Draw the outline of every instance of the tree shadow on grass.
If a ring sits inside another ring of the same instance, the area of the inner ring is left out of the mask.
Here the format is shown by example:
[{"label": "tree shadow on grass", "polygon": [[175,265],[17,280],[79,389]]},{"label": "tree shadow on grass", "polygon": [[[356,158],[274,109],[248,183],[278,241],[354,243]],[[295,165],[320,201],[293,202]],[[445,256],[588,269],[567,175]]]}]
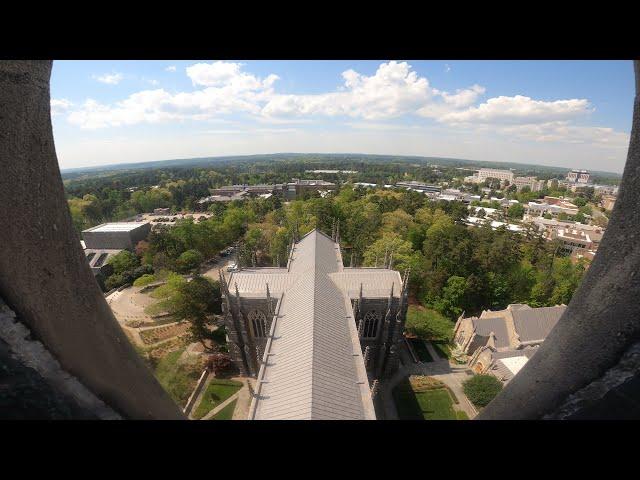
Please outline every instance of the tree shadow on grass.
[{"label": "tree shadow on grass", "polygon": [[398,384],[393,391],[393,396],[398,414],[399,420],[424,420],[423,413],[420,405],[412,388],[408,376],[398,383]]}]

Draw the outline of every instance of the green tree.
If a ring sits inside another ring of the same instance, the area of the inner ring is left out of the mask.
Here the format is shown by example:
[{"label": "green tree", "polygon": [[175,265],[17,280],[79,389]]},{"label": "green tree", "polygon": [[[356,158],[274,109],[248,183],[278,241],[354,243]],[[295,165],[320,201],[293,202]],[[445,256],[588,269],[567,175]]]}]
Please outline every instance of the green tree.
[{"label": "green tree", "polygon": [[524,208],[522,204],[518,203],[510,206],[507,214],[509,218],[516,218],[520,219],[523,217],[524,213]]},{"label": "green tree", "polygon": [[188,272],[195,269],[203,262],[204,258],[202,254],[198,250],[192,249],[193,250],[188,250],[182,253],[177,260],[177,264],[180,270],[184,272]]},{"label": "green tree", "polygon": [[463,277],[455,276],[451,276],[447,281],[446,285],[443,290],[441,298],[436,301],[434,305],[435,309],[444,315],[450,318],[456,318],[462,313],[466,292],[467,294],[467,280]]},{"label": "green tree", "polygon": [[122,274],[127,271],[131,271],[140,265],[139,259],[132,253],[127,250],[124,250],[111,257],[108,262],[113,268],[114,274]]},{"label": "green tree", "polygon": [[180,284],[168,300],[166,304],[168,312],[173,315],[176,319],[190,321],[190,329],[193,339],[208,347],[206,340],[211,340],[215,338],[213,331],[213,315],[221,313],[221,295],[219,283],[197,274],[191,281]]},{"label": "green tree", "polygon": [[454,323],[433,309],[418,308],[414,306],[410,306],[407,312],[406,330],[420,338],[427,340],[440,341],[450,343],[453,336]]},{"label": "green tree", "polygon": [[502,384],[495,376],[488,374],[481,375],[476,375],[463,383],[463,390],[468,399],[477,407],[484,407],[489,404],[502,389]]}]

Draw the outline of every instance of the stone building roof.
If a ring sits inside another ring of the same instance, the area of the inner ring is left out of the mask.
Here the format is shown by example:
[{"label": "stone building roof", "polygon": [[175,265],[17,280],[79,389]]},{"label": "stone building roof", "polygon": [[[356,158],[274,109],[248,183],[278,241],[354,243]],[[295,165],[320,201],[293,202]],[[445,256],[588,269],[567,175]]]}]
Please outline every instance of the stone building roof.
[{"label": "stone building roof", "polygon": [[496,348],[510,347],[509,337],[505,317],[486,317],[484,318],[476,318],[472,319],[475,330],[477,334],[483,337],[489,337],[492,332],[495,337],[495,344]]},{"label": "stone building roof", "polygon": [[512,314],[515,328],[520,338],[520,342],[540,341],[544,340],[556,324],[566,309],[566,305],[561,305],[552,307],[528,308],[513,309]]},{"label": "stone building roof", "polygon": [[[257,396],[252,403],[250,418],[257,419],[376,419],[370,394],[368,380],[348,293],[342,288],[350,282],[339,274],[344,273],[339,245],[323,233],[313,230],[295,244],[288,269],[255,269],[234,273],[230,279],[231,288],[237,281],[239,291],[250,295],[252,291],[263,293],[268,279],[270,291],[275,293],[282,290],[278,314],[263,358],[268,359],[261,368],[256,389]],[[398,291],[402,288],[399,274],[395,271]],[[252,274],[262,278],[249,279]],[[271,279],[275,279],[272,290]],[[354,271],[355,275],[363,273]]]}]

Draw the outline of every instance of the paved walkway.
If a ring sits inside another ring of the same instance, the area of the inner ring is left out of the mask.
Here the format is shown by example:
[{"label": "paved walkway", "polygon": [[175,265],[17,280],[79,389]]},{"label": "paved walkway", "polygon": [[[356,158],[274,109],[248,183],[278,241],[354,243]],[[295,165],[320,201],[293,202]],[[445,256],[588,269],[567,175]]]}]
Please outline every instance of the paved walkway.
[{"label": "paved walkway", "polygon": [[[246,377],[232,377],[231,379],[242,383],[243,385],[240,390],[218,405],[208,412],[201,420],[208,420],[210,419],[226,406],[235,400],[237,400],[233,415],[232,420],[246,420],[248,416],[251,400],[247,384],[250,380],[254,386],[254,380]],[[203,398],[203,396],[212,380],[216,378],[214,375],[209,375],[198,396],[194,403],[190,413],[189,418],[193,420],[191,413],[195,412]]]},{"label": "paved walkway", "polygon": [[399,370],[389,382],[389,388],[385,389],[385,414],[387,414],[387,403],[393,403],[393,399],[391,395],[392,388],[405,376],[415,375],[430,376],[440,380],[452,390],[458,399],[459,404],[453,406],[457,409],[463,410],[470,419],[474,418],[478,413],[477,409],[473,406],[464,393],[462,383],[471,376],[467,373],[468,367],[465,365],[458,365],[452,364],[446,359],[442,359],[430,342],[424,342],[431,356],[434,360],[431,362],[414,362],[406,348],[401,348],[399,352],[403,364]]},{"label": "paved walkway", "polygon": [[201,420],[209,420],[212,418],[220,411],[228,405],[234,401],[238,399],[240,391],[234,394],[213,409],[203,417],[202,416]]}]

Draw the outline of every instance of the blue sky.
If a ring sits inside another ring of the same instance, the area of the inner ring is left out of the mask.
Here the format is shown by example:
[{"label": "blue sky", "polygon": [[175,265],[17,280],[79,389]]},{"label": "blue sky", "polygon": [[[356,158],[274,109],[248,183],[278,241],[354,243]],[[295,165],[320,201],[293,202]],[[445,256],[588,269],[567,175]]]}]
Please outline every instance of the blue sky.
[{"label": "blue sky", "polygon": [[433,61],[404,60],[352,61],[55,61],[51,81],[52,112],[55,141],[61,168],[68,168],[191,157],[286,152],[362,153],[437,156],[622,171],[627,154],[634,92],[633,66],[631,61]]}]

